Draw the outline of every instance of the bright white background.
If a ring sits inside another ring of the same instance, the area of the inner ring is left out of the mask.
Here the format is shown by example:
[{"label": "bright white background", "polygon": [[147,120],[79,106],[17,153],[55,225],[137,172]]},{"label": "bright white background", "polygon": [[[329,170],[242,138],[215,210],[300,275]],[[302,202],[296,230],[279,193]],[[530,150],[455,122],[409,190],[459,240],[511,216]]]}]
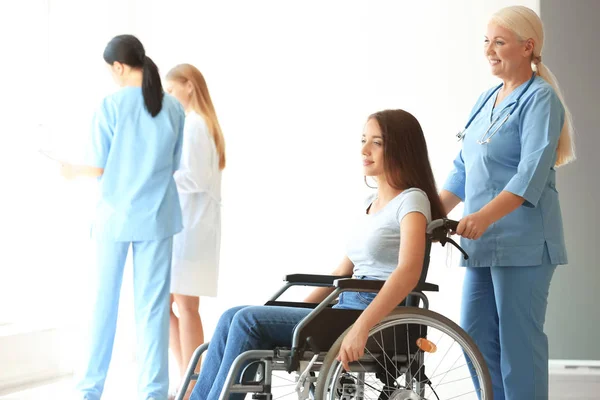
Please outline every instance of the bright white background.
[{"label": "bright white background", "polygon": [[[494,83],[482,53],[486,17],[498,8],[518,2],[538,10],[538,1],[479,0],[379,1],[275,1],[109,0],[98,1],[52,0],[12,1],[2,3],[1,18],[3,94],[0,99],[3,143],[0,147],[2,254],[0,281],[0,322],[60,328],[69,344],[62,356],[69,364],[87,317],[87,275],[92,265],[88,224],[93,210],[94,182],[64,182],[58,175],[56,166],[37,152],[42,147],[73,161],[79,160],[94,109],[105,95],[115,90],[101,57],[105,45],[115,35],[128,32],[138,36],[164,75],[174,64],[186,62],[196,65],[205,75],[226,137],[228,161],[223,183],[223,235],[219,298],[201,300],[201,310],[208,335],[224,308],[243,303],[260,304],[278,288],[285,273],[304,272],[329,273],[344,254],[345,234],[361,207],[366,190],[361,173],[360,133],[368,114],[386,108],[402,108],[414,114],[423,125],[438,186],[442,184],[459,147],[453,134],[463,127],[477,95]],[[431,308],[458,321],[462,271],[457,267],[458,251],[448,261],[445,249],[435,247],[428,281],[441,285],[440,294],[431,294]],[[116,359],[130,360],[133,339],[131,269],[126,270]]]}]

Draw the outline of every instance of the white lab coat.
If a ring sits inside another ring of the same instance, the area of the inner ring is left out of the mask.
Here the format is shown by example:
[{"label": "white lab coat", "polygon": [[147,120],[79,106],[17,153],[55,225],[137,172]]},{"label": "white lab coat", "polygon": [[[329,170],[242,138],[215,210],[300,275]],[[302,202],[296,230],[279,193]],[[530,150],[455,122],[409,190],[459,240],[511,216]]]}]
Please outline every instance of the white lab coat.
[{"label": "white lab coat", "polygon": [[219,160],[214,141],[203,118],[193,111],[186,116],[183,139],[183,145],[180,168],[175,172],[174,176],[180,198],[184,227],[183,231],[174,236],[171,281],[171,292],[191,296],[217,296],[217,290],[221,227],[221,172],[219,168]]}]

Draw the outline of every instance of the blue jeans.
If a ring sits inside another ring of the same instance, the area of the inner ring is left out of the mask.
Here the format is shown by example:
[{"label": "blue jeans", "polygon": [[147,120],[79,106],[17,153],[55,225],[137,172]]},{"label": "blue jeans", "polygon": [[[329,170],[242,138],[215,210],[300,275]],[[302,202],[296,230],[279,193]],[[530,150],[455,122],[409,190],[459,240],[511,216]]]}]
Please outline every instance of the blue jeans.
[{"label": "blue jeans", "polygon": [[[198,381],[189,400],[218,400],[229,371],[236,357],[246,351],[251,350],[269,350],[278,347],[291,347],[293,328],[312,310],[303,308],[268,306],[242,306],[229,309],[221,317],[215,330],[203,363]],[[339,302],[333,307],[347,309],[365,309],[375,296],[375,293],[345,292],[340,295]],[[243,400],[246,394],[231,394],[229,400]]]},{"label": "blue jeans", "polygon": [[557,265],[543,264],[538,266],[498,267],[485,268],[481,267],[467,268],[463,288],[461,325],[477,344],[488,366],[492,381],[495,400],[548,400],[548,341],[543,329],[550,283]]}]

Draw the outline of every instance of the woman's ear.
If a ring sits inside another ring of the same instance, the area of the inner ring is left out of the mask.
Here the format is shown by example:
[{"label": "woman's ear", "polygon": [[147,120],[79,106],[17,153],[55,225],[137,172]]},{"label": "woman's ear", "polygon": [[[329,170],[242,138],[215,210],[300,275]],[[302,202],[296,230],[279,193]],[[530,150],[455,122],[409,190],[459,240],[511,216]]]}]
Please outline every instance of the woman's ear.
[{"label": "woman's ear", "polygon": [[533,40],[531,39],[527,39],[525,43],[525,55],[527,56],[531,56],[533,53],[534,48],[535,44]]},{"label": "woman's ear", "polygon": [[190,97],[191,97],[194,91],[193,85],[192,85],[191,81],[188,80],[186,83],[186,91]]},{"label": "woman's ear", "polygon": [[115,61],[112,65],[111,67],[114,73],[119,76],[122,76],[124,72],[124,65],[121,63],[117,61]]}]

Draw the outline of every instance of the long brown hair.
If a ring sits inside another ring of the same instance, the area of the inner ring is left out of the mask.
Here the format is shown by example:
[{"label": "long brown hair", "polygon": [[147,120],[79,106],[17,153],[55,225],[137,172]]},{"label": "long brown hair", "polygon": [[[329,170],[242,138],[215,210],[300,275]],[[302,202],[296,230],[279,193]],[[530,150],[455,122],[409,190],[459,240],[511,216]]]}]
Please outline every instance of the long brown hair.
[{"label": "long brown hair", "polygon": [[213,105],[205,79],[199,70],[195,67],[189,64],[179,64],[170,70],[165,79],[172,81],[177,81],[183,84],[190,82],[193,88],[190,101],[192,109],[201,116],[205,121],[213,138],[219,158],[219,169],[223,170],[226,166],[225,143],[221,128]]},{"label": "long brown hair", "polygon": [[430,202],[432,218],[433,220],[446,217],[441,201],[437,192],[435,180],[429,160],[426,142],[421,126],[413,115],[403,110],[385,110],[372,114],[369,118],[377,121],[383,137],[384,151],[384,168],[387,181],[395,189],[402,190],[413,187],[423,190],[426,194]]}]

